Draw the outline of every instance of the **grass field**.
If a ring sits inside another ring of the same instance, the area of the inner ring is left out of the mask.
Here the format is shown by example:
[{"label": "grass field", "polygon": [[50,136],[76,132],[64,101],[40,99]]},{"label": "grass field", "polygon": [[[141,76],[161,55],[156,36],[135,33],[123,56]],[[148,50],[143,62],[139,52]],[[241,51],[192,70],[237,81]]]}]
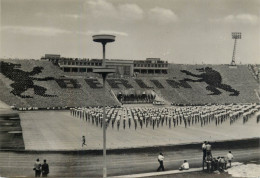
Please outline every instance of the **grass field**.
[{"label": "grass field", "polygon": [[[135,131],[134,127],[123,129],[121,124],[119,131],[115,128],[108,127],[107,132],[107,149],[143,147],[150,146],[172,145],[199,142],[206,140],[211,141],[216,141],[242,139],[260,137],[259,126],[256,122],[255,115],[245,124],[242,123],[242,118],[238,120],[233,125],[230,125],[228,120],[222,124],[217,126],[212,122],[208,125],[201,127],[200,124],[195,125],[185,128],[183,124],[178,126],[169,128],[166,124],[162,127],[156,128],[153,131],[152,127],[145,128],[144,126],[141,130],[139,126]],[[91,150],[102,149],[102,128],[98,127],[90,122],[87,122],[71,116],[70,115],[69,111],[31,111],[27,112],[21,112],[20,114],[24,140],[26,150]],[[86,140],[87,146],[82,148],[81,143],[82,134],[86,136]]]}]

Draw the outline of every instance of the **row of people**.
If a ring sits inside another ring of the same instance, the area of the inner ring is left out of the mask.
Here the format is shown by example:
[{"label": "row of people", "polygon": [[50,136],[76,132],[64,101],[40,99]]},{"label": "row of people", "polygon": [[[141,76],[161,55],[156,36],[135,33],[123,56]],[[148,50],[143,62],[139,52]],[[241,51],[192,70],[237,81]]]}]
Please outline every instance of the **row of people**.
[{"label": "row of people", "polygon": [[228,163],[231,168],[231,163],[234,157],[230,150],[225,157],[223,156],[219,156],[216,158],[212,156],[212,148],[211,144],[207,141],[204,141],[203,145],[202,143],[203,159],[202,161],[203,171],[204,169],[205,162],[207,166],[207,169],[210,173],[210,171],[214,171],[218,170],[220,171],[224,171],[224,169],[227,169],[227,165]]},{"label": "row of people", "polygon": [[214,157],[212,156],[208,156],[206,160],[205,161],[207,164],[208,171],[214,171],[218,170],[218,171],[222,172],[226,169],[229,167],[227,166],[231,167],[232,161],[234,157],[232,153],[231,152],[230,150],[227,155],[225,157],[223,156]]},{"label": "row of people", "polygon": [[35,172],[35,177],[41,177],[42,174],[42,177],[47,177],[50,171],[49,170],[49,165],[48,165],[46,160],[43,161],[43,164],[40,162],[39,157],[34,164],[34,168],[33,169]]},{"label": "row of people", "polygon": [[[243,116],[243,123],[245,123],[245,117],[246,121],[250,118],[257,112],[260,110],[260,105],[252,104],[244,105],[240,105],[227,105],[206,106],[184,107],[168,107],[162,108],[150,107],[138,108],[136,107],[132,108],[116,107],[106,107],[106,123],[107,125],[111,124],[112,128],[114,128],[116,124],[117,129],[119,129],[121,125],[124,129],[128,126],[130,128],[133,122],[136,130],[138,124],[141,128],[145,126],[148,127],[150,124],[153,128],[166,125],[170,128],[173,126],[176,127],[176,126],[184,124],[185,127],[200,123],[201,127],[212,122],[217,126],[227,120],[232,124],[237,120]],[[103,108],[71,108],[70,112],[72,116],[80,118],[102,127],[103,113]]]}]

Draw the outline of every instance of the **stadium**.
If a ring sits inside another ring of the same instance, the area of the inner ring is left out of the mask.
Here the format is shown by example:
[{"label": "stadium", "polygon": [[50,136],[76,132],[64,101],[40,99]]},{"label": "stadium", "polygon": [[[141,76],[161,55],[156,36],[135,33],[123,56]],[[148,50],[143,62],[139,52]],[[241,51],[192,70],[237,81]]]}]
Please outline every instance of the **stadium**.
[{"label": "stadium", "polygon": [[[102,60],[93,59],[89,60],[58,58],[54,55],[47,55],[40,60],[1,60],[1,100],[5,108],[1,121],[1,149],[36,151],[80,151],[84,150],[93,151],[102,150],[102,106],[106,105],[107,121],[107,150],[112,150],[162,147],[200,143],[206,140],[213,142],[258,138],[259,129],[257,117],[259,113],[259,78],[257,68],[252,65],[238,65],[234,68],[229,65],[191,65],[173,64],[157,59],[149,59],[142,61],[132,61],[119,65],[119,60],[106,60],[113,67],[117,67],[117,72],[108,76],[105,91],[102,86],[102,77],[92,72],[97,66],[102,65]],[[81,148],[81,135],[87,136],[87,148]],[[139,69],[140,73],[135,72],[135,63],[142,64],[143,69]],[[65,70],[64,61],[70,62],[71,71]],[[163,68],[158,64],[165,64]],[[154,73],[162,70],[166,72]],[[83,61],[87,61],[85,67]],[[86,70],[82,72],[84,66]]]},{"label": "stadium", "polygon": [[61,1],[27,0],[23,1],[9,0],[1,0],[0,5],[1,13],[0,50],[0,177],[101,177],[126,178],[135,177],[215,178],[256,177],[260,176],[260,141],[259,127],[260,117],[260,87],[259,42],[254,39],[259,39],[259,3],[254,0],[246,3],[242,0],[196,1],[170,0],[160,1],[98,0]]}]

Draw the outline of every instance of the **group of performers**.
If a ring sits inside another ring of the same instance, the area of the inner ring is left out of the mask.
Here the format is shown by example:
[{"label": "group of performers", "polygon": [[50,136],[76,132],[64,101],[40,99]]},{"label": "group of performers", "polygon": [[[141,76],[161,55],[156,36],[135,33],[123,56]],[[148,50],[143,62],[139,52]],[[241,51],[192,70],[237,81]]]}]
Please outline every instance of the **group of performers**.
[{"label": "group of performers", "polygon": [[[260,109],[260,105],[254,104],[239,104],[235,105],[229,104],[231,105],[223,105],[201,106],[194,106],[176,107],[174,106],[157,108],[159,107],[134,107],[130,108],[124,107],[106,107],[106,122],[107,126],[111,124],[112,128],[117,127],[118,130],[121,124],[124,130],[127,126],[129,129],[133,123],[135,130],[138,126],[141,128],[145,127],[152,126],[153,128],[166,125],[170,128],[173,127],[184,124],[185,128],[195,124],[200,124],[202,128],[203,126],[208,124],[213,123],[217,126],[228,120],[230,125],[237,121],[237,120],[242,117],[244,125],[256,112],[257,118],[257,124],[260,119],[259,113]],[[80,118],[87,121],[91,122],[96,125],[102,127],[103,113],[103,109],[99,107],[90,108],[71,108],[70,112],[72,116]]]}]

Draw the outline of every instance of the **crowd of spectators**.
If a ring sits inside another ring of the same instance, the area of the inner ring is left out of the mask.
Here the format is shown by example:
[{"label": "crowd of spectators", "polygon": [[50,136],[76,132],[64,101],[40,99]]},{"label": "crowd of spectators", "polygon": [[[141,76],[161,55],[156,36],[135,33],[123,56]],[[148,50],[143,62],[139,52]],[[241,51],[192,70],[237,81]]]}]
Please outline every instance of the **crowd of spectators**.
[{"label": "crowd of spectators", "polygon": [[157,80],[156,80],[152,79],[154,80],[150,80],[156,87],[160,89],[164,88],[164,86]]},{"label": "crowd of spectators", "polygon": [[248,68],[250,72],[251,72],[253,76],[257,81],[258,82],[260,82],[260,65],[255,65],[257,64],[253,65],[248,65]]},{"label": "crowd of spectators", "polygon": [[112,89],[119,89],[121,84],[122,85],[127,89],[129,89],[133,88],[133,86],[129,84],[127,80],[125,79],[107,79],[108,84],[109,84]]},{"label": "crowd of spectators", "polygon": [[[175,105],[195,105],[211,103],[225,104],[226,103],[252,103],[259,102],[259,100],[256,96],[255,89],[259,88],[259,85],[252,76],[246,65],[241,65],[236,69],[230,69],[227,65],[194,65],[170,64],[168,76],[173,76],[175,81],[179,83],[180,80],[183,80],[189,84],[192,88],[186,88],[179,86],[179,88],[173,88],[168,86],[170,85],[165,85],[161,79],[160,81],[164,87],[163,89],[157,89],[164,98],[171,102]],[[202,69],[209,67],[214,69],[208,72],[208,77],[204,76],[210,81],[207,81],[200,75],[204,73]],[[185,73],[180,71],[186,71],[201,77],[196,77]],[[215,87],[213,87],[208,83],[214,83]],[[212,81],[208,79],[212,77]]]},{"label": "crowd of spectators", "polygon": [[[108,105],[116,105],[120,102],[124,104],[133,103],[153,103],[155,95],[159,94],[163,99],[168,101],[177,106],[194,105],[201,105],[215,103],[221,104],[242,103],[251,103],[260,102],[256,96],[255,91],[257,87],[257,83],[252,76],[246,66],[238,66],[240,70],[234,69],[230,69],[224,65],[216,66],[212,65],[214,77],[216,72],[222,76],[222,89],[219,90],[222,92],[215,95],[211,95],[212,88],[208,88],[206,81],[196,82],[189,81],[199,79],[188,75],[181,71],[188,71],[194,74],[202,74],[197,69],[207,68],[206,65],[194,66],[196,65],[171,65],[168,76],[149,78],[150,77],[132,78],[108,78],[105,95],[102,90],[98,90],[103,86],[100,79],[91,77],[89,78],[70,76],[65,76],[64,73],[49,61],[25,60],[1,60],[0,70],[1,80],[0,91],[3,93],[0,99],[10,105],[16,105],[17,108],[53,108],[68,106],[68,107],[87,106],[96,106],[100,105],[104,102]],[[239,95],[234,96],[230,96],[230,92],[228,92],[231,88],[239,92]],[[154,94],[142,93],[147,90],[153,90]],[[121,92],[131,90],[130,93]]]},{"label": "crowd of spectators", "polygon": [[1,77],[0,84],[0,90],[2,94],[0,97],[1,100],[16,109],[23,110],[52,109],[57,109],[66,107],[85,106],[96,106],[104,104],[109,105],[120,105],[120,104],[107,87],[105,92],[102,90],[91,90],[91,88],[83,78],[68,77],[49,61],[23,60],[11,60],[7,61],[3,60],[0,66],[1,68],[0,73]]}]

